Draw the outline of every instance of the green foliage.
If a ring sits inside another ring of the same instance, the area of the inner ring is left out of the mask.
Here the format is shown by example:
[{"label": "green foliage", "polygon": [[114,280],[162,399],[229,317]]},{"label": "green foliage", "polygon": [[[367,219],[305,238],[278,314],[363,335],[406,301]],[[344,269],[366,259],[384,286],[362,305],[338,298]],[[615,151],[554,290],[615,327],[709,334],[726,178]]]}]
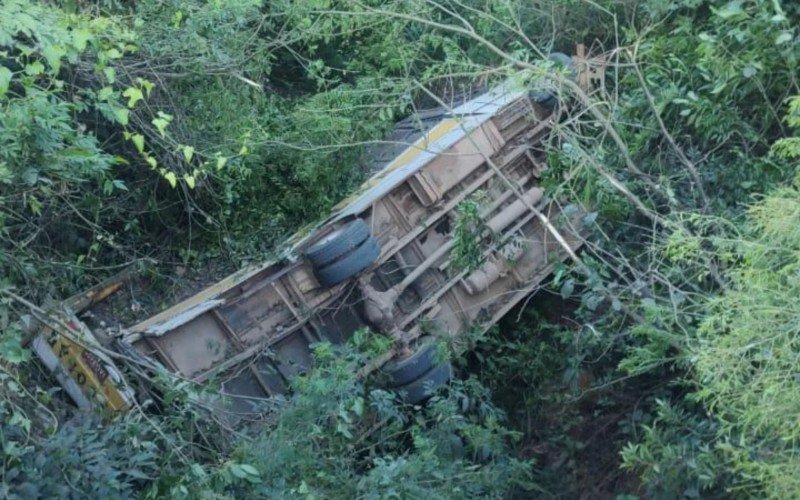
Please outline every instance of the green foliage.
[{"label": "green foliage", "polygon": [[136,493],[146,481],[152,480],[162,473],[164,465],[158,448],[152,440],[155,434],[142,423],[129,422],[103,426],[99,421],[77,417],[34,447],[17,448],[13,439],[8,439],[18,427],[13,420],[3,429],[5,449],[9,451],[4,466],[4,496],[27,498],[64,498],[85,497],[126,498]]},{"label": "green foliage", "polygon": [[774,498],[787,498],[800,488],[796,479],[800,470],[795,444],[800,430],[795,424],[800,418],[800,391],[795,374],[797,363],[797,293],[798,256],[800,251],[800,235],[796,229],[800,220],[800,196],[795,188],[784,188],[774,192],[750,210],[753,236],[737,243],[735,250],[740,256],[740,264],[731,271],[731,286],[722,297],[711,302],[708,315],[700,327],[697,344],[693,346],[699,387],[697,397],[712,410],[721,427],[719,431],[720,447],[740,476],[734,486]]},{"label": "green foliage", "polygon": [[[797,177],[799,7],[791,2],[753,0],[604,2],[286,0],[82,2],[67,7],[29,0],[7,0],[0,9],[0,276],[38,304],[94,283],[121,263],[154,256],[165,262],[260,260],[297,227],[322,217],[368,174],[364,144],[382,138],[397,118],[434,103],[427,91],[450,98],[517,73],[536,74],[534,62],[552,48],[570,52],[575,41],[591,42],[596,35],[621,58],[607,72],[606,89],[585,108],[602,111],[610,125],[588,112],[573,113],[555,127],[543,183],[552,199],[591,206],[580,274],[558,265],[551,285],[555,293],[577,302],[567,322],[527,315],[523,326],[505,324],[478,349],[480,373],[491,394],[473,379],[454,383],[425,408],[404,408],[390,393],[352,375],[388,343],[359,333],[357,347],[318,346],[318,370],[297,381],[296,395],[264,425],[235,434],[198,405],[210,389],[158,376],[157,412],[130,414],[111,423],[89,421],[63,424],[69,412],[21,345],[29,316],[4,298],[0,304],[0,368],[4,495],[97,496],[466,497],[520,494],[523,489],[584,494],[593,486],[581,468],[581,459],[639,474],[635,487],[620,482],[618,491],[659,497],[731,495],[796,496],[798,417],[796,312],[799,196],[788,184]],[[486,235],[478,199],[461,204],[455,224],[454,269],[478,268]],[[536,469],[511,457],[532,451],[541,460]],[[741,215],[758,194],[746,227]]]},{"label": "green foliage", "polygon": [[713,420],[697,415],[695,406],[686,409],[681,405],[674,405],[658,398],[655,402],[655,412],[649,423],[641,426],[641,435],[636,443],[629,442],[621,452],[623,468],[638,470],[646,486],[646,491],[649,497],[673,496],[679,494],[687,498],[703,498],[720,495],[720,486],[725,485],[730,479],[726,464],[716,452],[711,442],[718,426]]},{"label": "green foliage", "polygon": [[529,480],[530,463],[513,458],[508,447],[518,435],[504,428],[505,415],[490,402],[488,392],[475,381],[455,382],[424,408],[408,408],[398,401],[395,394],[376,387],[373,380],[358,379],[356,374],[372,357],[377,346],[371,336],[358,335],[349,346],[320,345],[315,349],[316,369],[295,381],[294,394],[266,425],[241,428],[231,435],[223,414],[215,415],[195,404],[210,396],[168,377],[153,380],[162,390],[159,413],[147,415],[133,412],[106,423],[93,418],[76,418],[59,426],[54,415],[38,413],[22,382],[0,372],[4,398],[0,403],[0,440],[5,452],[2,467],[4,496],[34,496],[127,498],[131,496],[189,498],[201,496],[334,497],[434,496],[439,497],[502,497],[506,492],[534,487]]},{"label": "green foliage", "polygon": [[[788,158],[800,158],[800,137],[785,137],[777,140],[773,145],[772,148],[777,155]],[[794,96],[789,100],[788,113],[785,120],[788,126],[796,131],[800,130],[800,96]]]},{"label": "green foliage", "polygon": [[485,201],[485,195],[479,194],[463,201],[457,206],[455,225],[453,232],[454,245],[451,255],[451,262],[455,272],[470,272],[480,267],[484,259],[484,252],[488,245],[486,241],[487,229],[481,214],[481,200]]},{"label": "green foliage", "polygon": [[514,436],[502,427],[503,417],[474,383],[452,385],[447,396],[439,396],[423,410],[407,413],[390,393],[355,379],[354,373],[370,359],[351,351],[339,351],[335,357],[328,348],[317,348],[316,369],[306,378],[299,379],[296,387],[297,393],[279,415],[274,427],[234,453],[236,462],[251,464],[259,475],[251,481],[238,481],[230,485],[231,491],[238,495],[306,497],[363,497],[367,498],[400,497],[502,496],[504,492],[525,483],[527,464],[509,458],[506,451],[508,439]]}]

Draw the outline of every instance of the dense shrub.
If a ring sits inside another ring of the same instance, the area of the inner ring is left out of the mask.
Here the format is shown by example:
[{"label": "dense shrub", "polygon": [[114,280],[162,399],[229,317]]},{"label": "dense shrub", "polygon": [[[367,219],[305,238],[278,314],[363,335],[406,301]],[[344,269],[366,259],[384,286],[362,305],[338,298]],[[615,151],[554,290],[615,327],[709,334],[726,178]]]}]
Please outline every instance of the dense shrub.
[{"label": "dense shrub", "polygon": [[[648,496],[797,496],[797,379],[797,233],[798,81],[800,5],[764,0],[600,1],[351,1],[347,0],[206,2],[198,0],[58,3],[8,0],[0,4],[0,363],[4,496],[218,496],[379,497],[512,496],[531,489],[547,494],[632,493]],[[365,360],[355,345],[333,357],[330,345],[318,348],[318,370],[297,382],[296,396],[258,425],[236,432],[197,405],[197,388],[165,378],[147,408],[110,422],[70,418],[74,411],[22,347],[31,318],[24,300],[45,303],[92,284],[124,264],[155,256],[166,273],[176,263],[226,262],[229,267],[267,256],[289,232],[323,215],[365,176],[364,145],[383,136],[397,118],[435,103],[430,94],[450,98],[510,76],[520,83],[542,77],[542,54],[595,40],[609,51],[605,87],[588,98],[565,82],[561,92],[576,105],[553,130],[544,183],[553,198],[591,206],[580,264],[556,267],[549,289],[565,301],[563,316],[519,314],[523,324],[506,321],[463,367],[476,371],[491,393],[473,379],[456,383],[425,408],[402,408],[389,394],[351,376]]]}]

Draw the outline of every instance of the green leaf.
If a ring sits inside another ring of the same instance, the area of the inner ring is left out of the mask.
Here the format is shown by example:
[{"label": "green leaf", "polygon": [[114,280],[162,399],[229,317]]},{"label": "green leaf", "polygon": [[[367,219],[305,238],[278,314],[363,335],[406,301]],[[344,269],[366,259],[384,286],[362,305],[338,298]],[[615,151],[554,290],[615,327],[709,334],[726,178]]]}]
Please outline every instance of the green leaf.
[{"label": "green leaf", "polygon": [[743,9],[739,0],[735,0],[730,2],[722,8],[715,11],[715,13],[723,19],[727,19],[741,14],[745,14]]},{"label": "green leaf", "polygon": [[35,61],[25,66],[25,73],[31,76],[36,76],[42,74],[44,71],[44,66],[40,61]]},{"label": "green leaf", "polygon": [[716,95],[720,93],[726,88],[727,84],[727,82],[721,82],[714,87],[714,89],[712,89],[711,94]]},{"label": "green leaf", "polygon": [[573,279],[569,279],[565,281],[560,290],[560,295],[565,299],[569,298],[572,294],[574,290],[575,286],[575,282]]},{"label": "green leaf", "polygon": [[187,163],[190,163],[193,157],[194,151],[195,151],[193,147],[191,146],[186,145],[182,147],[183,154],[185,159]]},{"label": "green leaf", "polygon": [[55,44],[55,45],[46,45],[42,51],[43,58],[44,57],[51,69],[52,73],[56,74],[59,72],[61,64],[61,59],[65,54],[65,49],[60,45]]},{"label": "green leaf", "polygon": [[18,364],[27,361],[30,356],[30,352],[21,345],[19,337],[15,335],[5,339],[4,343],[0,345],[0,358],[11,364]]},{"label": "green leaf", "polygon": [[195,185],[195,180],[194,176],[186,174],[184,176],[184,180],[190,189],[194,189]]},{"label": "green leaf", "polygon": [[142,87],[144,88],[147,95],[149,97],[151,92],[154,87],[154,84],[148,80],[140,78],[137,78],[137,80]]},{"label": "green leaf", "polygon": [[791,32],[789,31],[783,31],[781,34],[776,37],[775,41],[775,45],[782,45],[792,40],[793,36]]},{"label": "green leaf", "polygon": [[142,153],[144,149],[144,137],[140,134],[133,134],[135,135],[131,136],[131,140],[134,144],[136,146],[138,153]]},{"label": "green leaf", "polygon": [[243,479],[247,476],[245,472],[241,470],[241,468],[237,465],[232,465],[229,469],[233,475],[234,476],[238,478]]},{"label": "green leaf", "polygon": [[23,428],[26,432],[30,432],[31,422],[26,415],[20,412],[15,411],[12,416],[8,423],[9,426],[17,426]]},{"label": "green leaf", "polygon": [[111,97],[113,94],[113,88],[109,86],[107,86],[100,89],[97,94],[97,98],[104,101]]},{"label": "green leaf", "polygon": [[239,467],[247,474],[254,476],[260,476],[260,472],[253,466],[248,464],[239,464]]},{"label": "green leaf", "polygon": [[166,136],[165,135],[165,130],[169,123],[165,120],[160,118],[156,118],[151,121],[151,122],[157,129],[162,137]]},{"label": "green leaf", "polygon": [[119,123],[124,126],[127,126],[129,122],[129,110],[124,108],[115,108],[114,111],[114,115],[118,122]]},{"label": "green leaf", "polygon": [[[6,162],[0,162],[0,183],[10,185],[14,182],[14,177],[11,171],[7,166]],[[0,226],[4,222],[0,219]]]},{"label": "green leaf", "polygon": [[182,10],[177,10],[173,16],[172,20],[174,28],[178,29],[184,17],[184,12],[183,14]]},{"label": "green leaf", "polygon": [[86,29],[76,29],[71,32],[74,46],[78,52],[83,52],[86,48],[88,42],[92,39],[92,35],[90,31]]},{"label": "green leaf", "polygon": [[201,465],[196,463],[192,463],[190,467],[191,471],[195,476],[199,478],[203,478],[207,476],[207,475],[205,471]]},{"label": "green leaf", "polygon": [[102,70],[108,82],[109,83],[113,84],[115,81],[116,77],[116,73],[114,68],[110,67],[106,67]]},{"label": "green leaf", "polygon": [[364,399],[361,397],[357,397],[354,402],[352,406],[352,409],[355,414],[359,416],[362,416],[364,411],[365,406],[364,403]]},{"label": "green leaf", "polygon": [[157,163],[156,159],[150,156],[146,157],[146,162],[150,165],[152,169],[156,169],[157,167]]},{"label": "green leaf", "polygon": [[39,178],[39,171],[35,168],[31,167],[22,172],[20,177],[23,182],[30,186],[34,185],[38,182]]},{"label": "green leaf", "polygon": [[132,109],[136,104],[140,100],[144,97],[142,92],[140,89],[133,87],[128,87],[122,94],[123,96],[128,98],[128,107]]},{"label": "green leaf", "polygon": [[223,157],[217,157],[216,162],[216,167],[217,171],[220,171],[224,167],[227,162],[227,158]]},{"label": "green leaf", "polygon": [[251,465],[245,464],[232,464],[230,467],[231,474],[240,479],[245,479],[252,483],[256,483],[260,482],[258,478],[260,474],[256,468]]},{"label": "green leaf", "polygon": [[165,174],[164,173],[164,177],[169,183],[172,188],[175,188],[177,184],[177,178],[175,173],[170,171]]},{"label": "green leaf", "polygon": [[3,66],[0,66],[0,97],[2,97],[7,91],[9,87],[11,79],[13,75],[11,71],[7,68]]}]

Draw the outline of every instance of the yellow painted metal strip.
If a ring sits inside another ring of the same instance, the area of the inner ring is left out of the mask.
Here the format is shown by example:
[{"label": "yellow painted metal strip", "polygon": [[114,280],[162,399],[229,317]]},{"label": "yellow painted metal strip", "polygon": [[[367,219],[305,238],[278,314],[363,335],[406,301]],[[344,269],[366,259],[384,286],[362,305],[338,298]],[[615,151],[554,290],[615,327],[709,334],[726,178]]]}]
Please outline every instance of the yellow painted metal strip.
[{"label": "yellow painted metal strip", "polygon": [[386,172],[399,168],[408,163],[428,148],[430,144],[434,142],[455,128],[459,122],[452,118],[441,121],[430,132],[419,139],[414,143],[413,147],[407,149],[387,166],[383,171]]},{"label": "yellow painted metal strip", "polygon": [[341,210],[353,202],[366,191],[380,184],[384,177],[389,173],[406,165],[428,149],[431,144],[454,129],[459,125],[459,121],[453,118],[449,118],[442,121],[387,165],[379,174],[362,184],[358,190],[350,196],[339,203],[334,207],[334,211]]},{"label": "yellow painted metal strip", "polygon": [[84,394],[93,404],[110,409],[115,412],[128,409],[129,405],[103,366],[101,360],[89,350],[47,327],[43,332],[47,343],[71,378],[77,383]]}]

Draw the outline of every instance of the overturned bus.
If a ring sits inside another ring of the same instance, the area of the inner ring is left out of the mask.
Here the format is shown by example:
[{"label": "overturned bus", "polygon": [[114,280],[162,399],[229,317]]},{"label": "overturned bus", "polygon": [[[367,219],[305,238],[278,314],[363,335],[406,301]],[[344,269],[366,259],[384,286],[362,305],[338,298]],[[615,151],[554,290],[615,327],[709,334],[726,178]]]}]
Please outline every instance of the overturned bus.
[{"label": "overturned bus", "polygon": [[[74,314],[114,291],[97,287],[43,326],[32,347],[79,406],[123,411],[135,404],[134,395],[113,361],[113,354],[155,362],[183,378],[198,382],[221,381],[221,392],[235,411],[247,411],[253,402],[286,392],[292,378],[312,368],[311,345],[324,340],[339,344],[363,327],[391,337],[394,347],[373,365],[385,372],[392,386],[407,403],[419,403],[452,377],[451,366],[433,354],[431,338],[487,329],[535,289],[559,261],[566,260],[580,245],[580,214],[566,214],[543,192],[538,180],[546,168],[543,142],[560,113],[553,91],[532,91],[504,84],[452,108],[418,115],[399,123],[394,135],[413,138],[407,148],[389,158],[376,158],[378,172],[312,230],[294,238],[278,261],[245,268],[145,321],[123,328],[118,337],[102,342]],[[580,46],[578,57],[553,56],[553,60],[567,64],[583,88],[602,75],[602,65],[583,56]],[[469,200],[478,208],[470,242],[459,241],[455,234],[461,206]],[[472,244],[477,255],[473,266],[455,265],[454,248],[464,244]]]}]

